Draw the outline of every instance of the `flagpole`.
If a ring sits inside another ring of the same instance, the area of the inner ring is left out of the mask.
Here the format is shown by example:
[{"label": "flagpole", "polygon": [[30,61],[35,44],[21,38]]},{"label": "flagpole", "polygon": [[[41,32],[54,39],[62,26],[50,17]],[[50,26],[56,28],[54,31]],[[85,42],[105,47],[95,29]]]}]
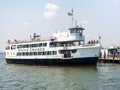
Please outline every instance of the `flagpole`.
[{"label": "flagpole", "polygon": [[72,28],[73,26],[73,19],[74,21],[73,13],[73,9],[71,10],[72,14]]},{"label": "flagpole", "polygon": [[68,12],[68,16],[71,16],[72,22],[72,28],[73,26],[74,19],[73,14],[73,9],[71,9],[71,12]]}]

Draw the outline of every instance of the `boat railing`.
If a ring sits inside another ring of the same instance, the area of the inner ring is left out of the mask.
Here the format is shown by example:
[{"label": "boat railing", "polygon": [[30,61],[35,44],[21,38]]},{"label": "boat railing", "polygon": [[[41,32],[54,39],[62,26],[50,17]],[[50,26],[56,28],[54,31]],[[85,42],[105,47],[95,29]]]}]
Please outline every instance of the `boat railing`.
[{"label": "boat railing", "polygon": [[85,44],[87,45],[83,45],[86,46],[95,46],[95,44]]},{"label": "boat railing", "polygon": [[39,39],[29,40],[14,40],[12,41],[8,40],[7,43],[9,44],[13,44],[26,43],[35,42],[44,41],[48,41],[52,39],[48,38],[41,38],[43,39]]}]

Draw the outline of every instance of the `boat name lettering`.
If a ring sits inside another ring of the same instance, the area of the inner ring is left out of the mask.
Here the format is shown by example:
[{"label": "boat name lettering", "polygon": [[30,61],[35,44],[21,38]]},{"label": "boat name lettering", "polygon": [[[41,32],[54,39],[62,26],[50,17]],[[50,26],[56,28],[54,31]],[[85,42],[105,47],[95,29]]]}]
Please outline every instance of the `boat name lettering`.
[{"label": "boat name lettering", "polygon": [[18,52],[35,52],[44,51],[44,48],[32,48],[28,49],[18,49]]},{"label": "boat name lettering", "polygon": [[36,48],[38,49],[33,48],[29,50],[32,51],[44,51],[44,48]]}]

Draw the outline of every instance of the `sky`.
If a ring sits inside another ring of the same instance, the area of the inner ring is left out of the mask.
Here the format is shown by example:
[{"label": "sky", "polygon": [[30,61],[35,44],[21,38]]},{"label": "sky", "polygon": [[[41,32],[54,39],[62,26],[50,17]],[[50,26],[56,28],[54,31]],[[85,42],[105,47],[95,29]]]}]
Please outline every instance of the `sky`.
[{"label": "sky", "polygon": [[86,42],[89,40],[98,39],[100,34],[101,38],[101,42],[103,47],[108,47],[112,44],[115,44],[116,46],[120,46],[120,0],[0,0],[0,50],[4,51],[5,47],[6,47],[6,43],[8,39],[12,41],[12,40],[16,39],[17,40],[28,40],[33,33],[37,33],[37,34],[41,35],[42,38],[51,37],[52,35],[56,30],[62,32],[66,31],[71,27],[72,23],[72,21],[71,16],[68,16],[68,12],[71,12],[71,9],[73,9],[73,13],[74,21],[77,21],[77,25],[79,25],[85,28],[84,34],[86,38]]}]

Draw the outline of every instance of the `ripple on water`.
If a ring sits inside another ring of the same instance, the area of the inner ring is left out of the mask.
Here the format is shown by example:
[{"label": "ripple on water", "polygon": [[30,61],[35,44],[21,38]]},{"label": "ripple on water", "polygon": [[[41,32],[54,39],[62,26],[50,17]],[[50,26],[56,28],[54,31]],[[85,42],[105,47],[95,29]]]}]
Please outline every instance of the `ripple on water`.
[{"label": "ripple on water", "polygon": [[68,66],[36,66],[22,65],[6,64],[2,61],[5,59],[1,60],[0,59],[1,64],[0,62],[0,90],[119,90],[120,86],[120,65],[112,64],[104,64],[96,66],[76,66],[72,67]]}]

